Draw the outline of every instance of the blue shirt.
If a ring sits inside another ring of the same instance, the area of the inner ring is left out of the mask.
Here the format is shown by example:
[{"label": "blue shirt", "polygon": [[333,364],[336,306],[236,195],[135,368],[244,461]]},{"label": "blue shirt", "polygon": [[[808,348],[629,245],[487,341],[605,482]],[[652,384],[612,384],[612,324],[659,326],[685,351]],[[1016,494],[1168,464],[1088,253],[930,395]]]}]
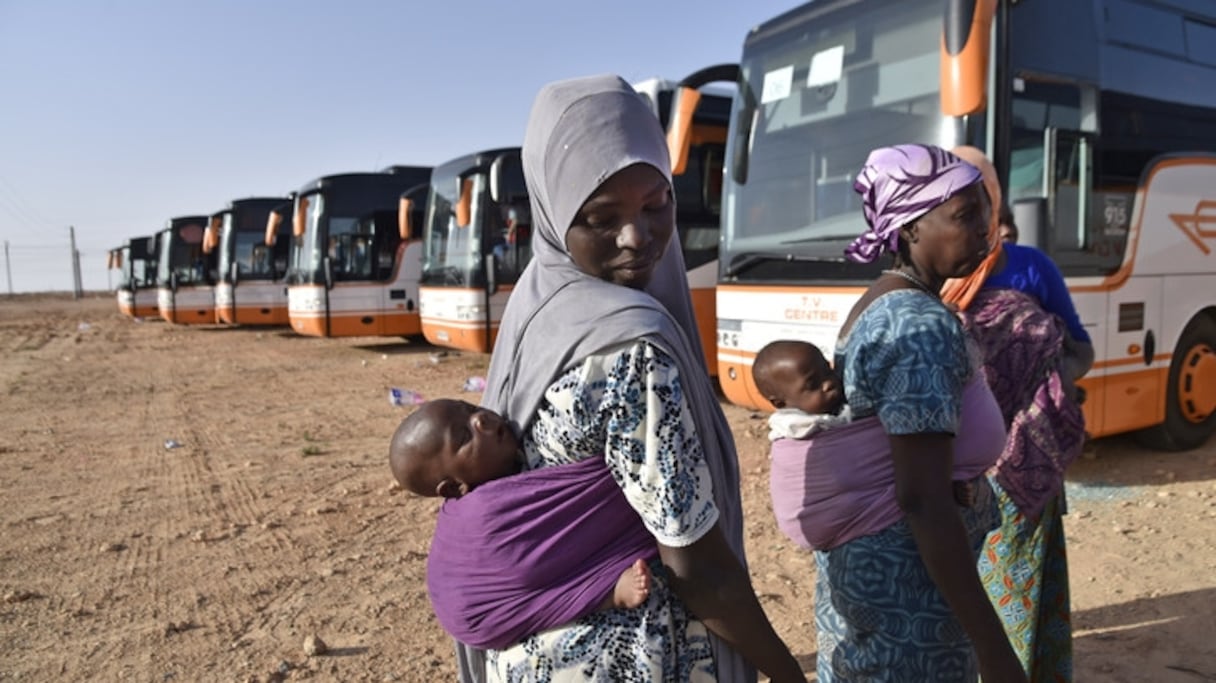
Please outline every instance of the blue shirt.
[{"label": "blue shirt", "polygon": [[1001,288],[1018,290],[1037,299],[1045,310],[1056,315],[1062,319],[1071,337],[1078,342],[1091,343],[1091,338],[1082,325],[1060,271],[1051,259],[1044,252],[1032,247],[1006,243],[1002,247],[1006,256],[1006,266],[998,273],[990,274],[984,283],[983,288]]}]

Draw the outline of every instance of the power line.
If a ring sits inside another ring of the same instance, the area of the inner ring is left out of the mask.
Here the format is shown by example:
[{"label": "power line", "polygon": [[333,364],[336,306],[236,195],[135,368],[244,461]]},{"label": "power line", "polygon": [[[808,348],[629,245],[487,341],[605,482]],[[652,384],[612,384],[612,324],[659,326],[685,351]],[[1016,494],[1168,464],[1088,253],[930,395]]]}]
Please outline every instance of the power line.
[{"label": "power line", "polygon": [[49,245],[29,245],[11,244],[10,242],[10,247],[15,250],[19,249],[24,250],[61,250],[65,247],[61,244]]},{"label": "power line", "polygon": [[2,175],[0,175],[0,187],[7,188],[8,192],[17,200],[13,203],[24,213],[34,218],[36,223],[44,225],[50,225],[53,223],[45,219],[40,212],[35,209],[31,203],[27,201],[14,184],[9,181]]},{"label": "power line", "polygon": [[2,208],[19,222],[29,226],[40,227],[46,224],[42,221],[39,221],[30,214],[20,210],[15,204],[10,204],[11,200],[7,199],[2,195],[0,195],[0,208]]}]

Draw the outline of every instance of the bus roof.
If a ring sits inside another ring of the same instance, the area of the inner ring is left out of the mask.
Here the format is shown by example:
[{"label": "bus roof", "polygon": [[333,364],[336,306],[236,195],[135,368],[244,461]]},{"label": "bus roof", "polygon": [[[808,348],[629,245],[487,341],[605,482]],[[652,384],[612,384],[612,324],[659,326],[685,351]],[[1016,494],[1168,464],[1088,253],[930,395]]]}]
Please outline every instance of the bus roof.
[{"label": "bus roof", "polygon": [[205,224],[209,222],[210,215],[185,215],[169,218],[166,224],[166,229],[171,229],[183,224],[192,223],[200,223]]},{"label": "bus roof", "polygon": [[476,170],[488,169],[495,159],[504,154],[511,153],[521,153],[521,147],[507,147],[480,151],[454,158],[435,167],[434,175],[459,175]]},{"label": "bus roof", "polygon": [[393,174],[381,172],[354,172],[329,175],[320,177],[308,182],[298,190],[296,194],[301,195],[312,193],[335,186],[368,186],[378,184],[400,184],[401,180],[399,176]]}]

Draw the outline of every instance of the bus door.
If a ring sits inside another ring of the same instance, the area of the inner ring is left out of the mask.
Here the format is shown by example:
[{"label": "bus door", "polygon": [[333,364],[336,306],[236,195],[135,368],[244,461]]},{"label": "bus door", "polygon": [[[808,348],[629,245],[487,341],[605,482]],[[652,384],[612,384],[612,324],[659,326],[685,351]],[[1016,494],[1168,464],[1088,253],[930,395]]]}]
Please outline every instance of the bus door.
[{"label": "bus door", "polygon": [[1086,389],[1085,413],[1087,429],[1093,436],[1136,430],[1161,422],[1165,374],[1161,366],[1161,341],[1163,277],[1135,275],[1135,248],[1128,249],[1137,178],[1121,175],[1114,155],[1104,155],[1096,130],[1098,117],[1097,94],[1093,88],[1065,82],[1014,78],[1007,196],[1019,227],[1019,241],[1048,253],[1066,278],[1081,320],[1094,343],[1095,367],[1080,384]]}]

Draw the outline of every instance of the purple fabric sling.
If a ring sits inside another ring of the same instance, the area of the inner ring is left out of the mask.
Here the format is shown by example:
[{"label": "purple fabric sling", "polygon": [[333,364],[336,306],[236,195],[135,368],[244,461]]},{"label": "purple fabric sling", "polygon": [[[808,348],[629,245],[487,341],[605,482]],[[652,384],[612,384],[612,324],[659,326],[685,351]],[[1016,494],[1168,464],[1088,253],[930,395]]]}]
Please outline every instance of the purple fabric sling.
[{"label": "purple fabric sling", "polygon": [[[773,442],[770,475],[770,493],[778,527],[786,536],[802,547],[817,550],[830,550],[858,538],[880,532],[904,517],[895,497],[895,478],[890,439],[877,416],[868,416],[818,433],[806,440],[780,439]],[[985,473],[997,458],[1001,440],[993,440],[992,435],[1003,431],[1000,410],[983,377],[977,373],[963,388],[959,429],[954,438],[953,479],[969,480]]]},{"label": "purple fabric sling", "polygon": [[1022,512],[1032,518],[1037,518],[1048,501],[1063,489],[1065,468],[1080,455],[1084,444],[1084,419],[1079,405],[1067,395],[1061,373],[1065,328],[1061,319],[1045,310],[1030,296],[1012,289],[982,289],[962,316],[965,327],[977,339],[983,352],[987,380],[1000,407],[1008,429],[1008,438],[1004,449],[994,468],[994,477]]},{"label": "purple fabric sling", "polygon": [[613,589],[621,573],[639,557],[648,560],[657,556],[656,542],[629,504],[600,457],[579,462],[534,470],[483,484],[466,496],[446,501],[440,511],[428,559],[427,584],[434,610],[441,626],[459,641],[480,648],[504,649],[526,636],[570,622],[593,611]]}]

